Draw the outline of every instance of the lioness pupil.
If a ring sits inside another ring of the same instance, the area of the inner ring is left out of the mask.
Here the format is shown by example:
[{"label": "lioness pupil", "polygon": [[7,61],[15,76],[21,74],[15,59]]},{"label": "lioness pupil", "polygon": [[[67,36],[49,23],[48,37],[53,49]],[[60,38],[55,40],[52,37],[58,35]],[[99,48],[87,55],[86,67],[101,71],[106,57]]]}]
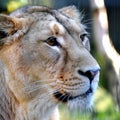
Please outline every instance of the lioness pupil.
[{"label": "lioness pupil", "polygon": [[53,46],[59,46],[59,43],[57,42],[57,38],[53,36],[51,37],[50,37],[45,41],[48,45]]},{"label": "lioness pupil", "polygon": [[84,34],[80,35],[80,38],[83,42],[84,40],[87,35],[85,32]]}]

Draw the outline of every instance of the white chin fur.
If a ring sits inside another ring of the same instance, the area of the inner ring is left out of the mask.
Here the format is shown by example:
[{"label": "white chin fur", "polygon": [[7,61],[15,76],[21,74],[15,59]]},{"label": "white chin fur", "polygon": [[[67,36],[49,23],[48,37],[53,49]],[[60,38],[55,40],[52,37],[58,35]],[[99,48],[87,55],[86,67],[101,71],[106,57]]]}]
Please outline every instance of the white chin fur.
[{"label": "white chin fur", "polygon": [[93,95],[88,95],[88,96],[84,98],[82,97],[77,98],[73,100],[68,101],[68,106],[70,109],[71,110],[85,111],[91,110],[91,109],[93,105]]}]

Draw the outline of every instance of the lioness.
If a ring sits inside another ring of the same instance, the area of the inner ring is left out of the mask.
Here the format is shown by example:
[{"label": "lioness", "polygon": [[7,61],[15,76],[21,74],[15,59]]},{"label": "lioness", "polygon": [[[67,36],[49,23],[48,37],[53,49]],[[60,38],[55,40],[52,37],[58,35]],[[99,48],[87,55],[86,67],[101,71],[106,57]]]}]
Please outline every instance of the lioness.
[{"label": "lioness", "polygon": [[0,14],[0,73],[0,120],[59,120],[59,116],[57,108],[58,104],[61,103],[68,104],[72,110],[73,108],[82,110],[90,108],[92,104],[93,95],[98,85],[99,77],[99,72],[100,68],[98,64],[95,60],[90,53],[90,48],[89,41],[87,36],[88,34],[85,30],[85,26],[82,24],[80,19],[81,17],[78,11],[75,6],[64,7],[64,8],[57,10],[53,10],[46,7],[38,6],[28,6],[19,9],[12,13],[8,16],[6,15]]}]

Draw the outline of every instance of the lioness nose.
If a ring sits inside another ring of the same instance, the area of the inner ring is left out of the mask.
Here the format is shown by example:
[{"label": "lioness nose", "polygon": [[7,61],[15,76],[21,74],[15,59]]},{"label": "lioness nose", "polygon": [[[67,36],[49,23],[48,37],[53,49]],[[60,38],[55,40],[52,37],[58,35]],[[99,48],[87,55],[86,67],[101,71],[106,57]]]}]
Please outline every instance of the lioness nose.
[{"label": "lioness nose", "polygon": [[91,83],[94,78],[99,71],[101,69],[96,69],[94,70],[89,70],[85,72],[84,72],[80,70],[78,70],[78,73],[81,75],[85,76],[89,78],[90,82]]}]

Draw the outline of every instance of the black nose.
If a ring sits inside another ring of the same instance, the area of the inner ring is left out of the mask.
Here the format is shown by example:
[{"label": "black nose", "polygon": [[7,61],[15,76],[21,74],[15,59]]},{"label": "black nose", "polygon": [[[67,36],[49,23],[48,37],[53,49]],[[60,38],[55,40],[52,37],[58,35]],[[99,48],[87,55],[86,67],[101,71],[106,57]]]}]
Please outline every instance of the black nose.
[{"label": "black nose", "polygon": [[99,71],[99,69],[95,69],[97,70],[89,70],[85,72],[84,72],[80,70],[78,70],[78,73],[81,75],[85,76],[89,78],[90,82],[91,83],[94,78]]}]

